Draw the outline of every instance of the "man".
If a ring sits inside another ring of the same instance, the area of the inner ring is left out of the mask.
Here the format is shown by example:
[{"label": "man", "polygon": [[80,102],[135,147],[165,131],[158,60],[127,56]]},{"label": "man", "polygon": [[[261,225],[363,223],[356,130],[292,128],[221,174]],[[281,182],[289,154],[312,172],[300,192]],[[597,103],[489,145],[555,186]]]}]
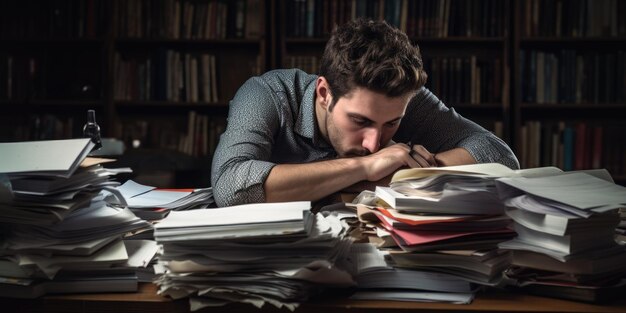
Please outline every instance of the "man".
[{"label": "man", "polygon": [[212,164],[212,183],[215,200],[219,206],[256,202],[273,202],[303,200],[315,201],[360,182],[381,180],[403,167],[427,167],[492,162],[498,162],[513,168],[519,168],[519,163],[507,145],[491,133],[448,108],[423,86],[427,76],[423,70],[419,47],[413,46],[405,34],[383,22],[360,19],[348,23],[334,30],[322,57],[319,76],[311,75],[299,70],[275,70],[249,80],[241,87],[231,102],[227,127],[219,142]]}]

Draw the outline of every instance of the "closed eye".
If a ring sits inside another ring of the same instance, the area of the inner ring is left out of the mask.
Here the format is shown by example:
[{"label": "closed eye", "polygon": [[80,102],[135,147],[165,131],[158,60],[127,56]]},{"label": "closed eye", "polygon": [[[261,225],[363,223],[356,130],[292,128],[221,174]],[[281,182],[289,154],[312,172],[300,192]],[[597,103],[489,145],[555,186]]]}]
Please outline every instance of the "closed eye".
[{"label": "closed eye", "polygon": [[385,126],[391,128],[398,126],[400,122],[400,120],[396,120],[394,121],[390,121],[392,122],[385,123]]},{"label": "closed eye", "polygon": [[366,127],[372,124],[373,123],[371,120],[355,117],[351,117],[351,121],[355,124],[361,127]]},{"label": "closed eye", "polygon": [[398,119],[395,119],[386,123],[385,124],[386,127],[393,128],[399,125],[401,121],[401,118],[396,118]]}]

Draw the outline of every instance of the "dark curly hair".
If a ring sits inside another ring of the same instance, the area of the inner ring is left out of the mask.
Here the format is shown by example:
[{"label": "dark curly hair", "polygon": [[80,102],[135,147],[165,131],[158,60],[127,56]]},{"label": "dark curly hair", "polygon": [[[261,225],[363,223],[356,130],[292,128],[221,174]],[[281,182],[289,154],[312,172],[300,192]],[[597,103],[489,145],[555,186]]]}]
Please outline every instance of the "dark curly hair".
[{"label": "dark curly hair", "polygon": [[383,21],[359,18],[334,29],[329,40],[326,45],[320,64],[320,75],[325,77],[328,82],[333,99],[331,109],[339,98],[351,92],[354,88],[361,87],[393,97],[401,96],[411,92],[415,92],[426,83],[427,75],[423,69],[423,65],[419,47],[412,44],[406,34]]}]

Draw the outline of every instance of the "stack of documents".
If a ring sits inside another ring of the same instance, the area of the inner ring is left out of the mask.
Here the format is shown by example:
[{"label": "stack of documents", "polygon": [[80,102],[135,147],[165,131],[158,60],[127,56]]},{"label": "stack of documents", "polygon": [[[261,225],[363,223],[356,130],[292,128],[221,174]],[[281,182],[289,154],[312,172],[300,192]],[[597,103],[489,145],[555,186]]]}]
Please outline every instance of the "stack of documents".
[{"label": "stack of documents", "polygon": [[[363,223],[370,225],[376,229],[376,236],[369,241],[386,250],[386,256],[390,265],[407,270],[444,272],[481,285],[495,285],[499,283],[502,276],[502,271],[509,266],[509,258],[508,254],[497,249],[497,244],[512,237],[516,234],[509,229],[510,219],[504,216],[450,215],[421,215],[401,213],[391,208],[379,207],[369,207],[358,203],[357,207],[359,218]],[[393,240],[379,240],[375,237],[388,237]]]},{"label": "stack of documents", "polygon": [[517,284],[531,290],[543,290],[545,294],[557,297],[570,298],[574,294],[591,301],[595,301],[596,292],[608,290],[612,287],[623,285],[622,279],[626,273],[626,249],[615,241],[615,229],[620,222],[619,208],[626,207],[626,188],[613,183],[607,172],[603,170],[586,172],[573,172],[545,177],[531,178],[518,177],[497,179],[497,188],[507,207],[506,212],[514,221],[517,237],[509,241],[501,243],[500,248],[512,250],[512,263],[515,267],[506,272],[508,276],[517,280]]},{"label": "stack of documents", "polygon": [[376,186],[376,195],[390,206],[399,211],[409,213],[422,213],[480,215],[497,214],[503,214],[504,207],[497,194],[494,180],[501,177],[508,177],[545,175],[562,172],[558,168],[550,167],[527,170],[512,170],[505,166],[497,163],[478,164],[433,168],[417,168],[401,170],[394,174],[389,187]]},{"label": "stack of documents", "polygon": [[101,189],[119,185],[109,178],[121,172],[128,172],[130,169],[104,169],[101,164],[110,160],[86,158],[87,153],[92,149],[93,143],[88,139],[62,140],[7,143],[0,143],[0,175],[4,175],[5,184],[0,184],[0,221],[23,224],[49,225],[61,221],[64,217],[77,209],[88,205],[92,198],[98,194]]},{"label": "stack of documents", "polygon": [[202,209],[214,206],[214,201],[212,192],[212,188],[188,189],[162,189],[150,186],[141,185],[129,179],[126,183],[116,188],[124,199],[126,204],[134,214],[143,219],[148,220],[160,220],[167,216],[171,210],[181,210]]},{"label": "stack of documents", "polygon": [[337,260],[345,258],[352,241],[344,237],[346,228],[335,215],[310,214],[311,202],[285,202],[242,205],[222,208],[185,211],[173,211],[155,227],[155,238],[164,248],[158,262],[167,270],[157,281],[160,293],[175,298],[190,297],[192,309],[235,302],[249,303],[259,307],[267,303],[292,309],[325,286],[349,286],[354,284],[350,274],[333,266]]},{"label": "stack of documents", "polygon": [[421,168],[401,170],[394,175],[389,187],[377,186],[375,194],[379,200],[369,207],[359,206],[359,216],[362,222],[372,224],[376,229],[376,236],[382,239],[372,239],[379,247],[389,249],[388,261],[397,268],[448,273],[478,284],[494,286],[501,283],[502,273],[509,265],[509,254],[498,249],[498,244],[515,236],[515,232],[511,228],[511,219],[504,214],[504,206],[498,195],[495,180],[502,177],[534,176],[547,175],[563,172],[553,167],[519,171],[514,171],[500,164],[491,163],[435,168]]},{"label": "stack of documents", "polygon": [[350,269],[357,282],[358,289],[350,298],[355,299],[380,300],[418,301],[423,302],[446,302],[466,304],[471,302],[477,289],[475,285],[465,280],[453,275],[431,271],[412,270],[390,266],[385,259],[387,252],[378,251],[373,245],[366,243],[353,244],[345,267]]},{"label": "stack of documents", "polygon": [[2,241],[0,245],[0,264],[4,265],[0,274],[3,282],[0,286],[4,295],[19,297],[34,297],[48,292],[103,291],[127,291],[136,289],[137,281],[134,271],[126,270],[116,272],[117,278],[109,280],[104,279],[100,270],[127,265],[129,254],[121,238],[126,233],[151,226],[146,222],[138,218],[126,207],[113,206],[105,200],[108,194],[105,190],[120,185],[109,178],[117,173],[131,171],[127,169],[107,170],[100,165],[107,160],[86,158],[94,145],[89,139],[62,140],[9,143],[0,143],[0,222],[4,223]]}]

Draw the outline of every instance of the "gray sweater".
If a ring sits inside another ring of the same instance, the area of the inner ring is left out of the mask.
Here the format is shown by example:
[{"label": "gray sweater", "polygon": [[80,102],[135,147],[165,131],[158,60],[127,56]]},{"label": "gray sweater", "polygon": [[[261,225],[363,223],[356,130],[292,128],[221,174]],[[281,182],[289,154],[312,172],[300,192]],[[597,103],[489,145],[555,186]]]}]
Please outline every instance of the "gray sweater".
[{"label": "gray sweater", "polygon": [[[220,207],[246,203],[264,202],[265,196],[263,185],[272,167],[277,164],[310,162],[331,159],[337,156],[332,147],[320,136],[316,120],[314,103],[316,75],[311,75],[296,69],[271,71],[248,80],[238,91],[230,104],[227,127],[221,137],[213,159],[211,181],[216,202]],[[520,168],[517,159],[509,147],[500,139],[480,126],[456,113],[454,109],[447,107],[426,88],[421,88],[410,102],[397,132],[393,138],[395,142],[411,142],[422,145],[431,152],[436,153],[458,147],[465,148],[479,163],[496,162],[515,169]]]}]

